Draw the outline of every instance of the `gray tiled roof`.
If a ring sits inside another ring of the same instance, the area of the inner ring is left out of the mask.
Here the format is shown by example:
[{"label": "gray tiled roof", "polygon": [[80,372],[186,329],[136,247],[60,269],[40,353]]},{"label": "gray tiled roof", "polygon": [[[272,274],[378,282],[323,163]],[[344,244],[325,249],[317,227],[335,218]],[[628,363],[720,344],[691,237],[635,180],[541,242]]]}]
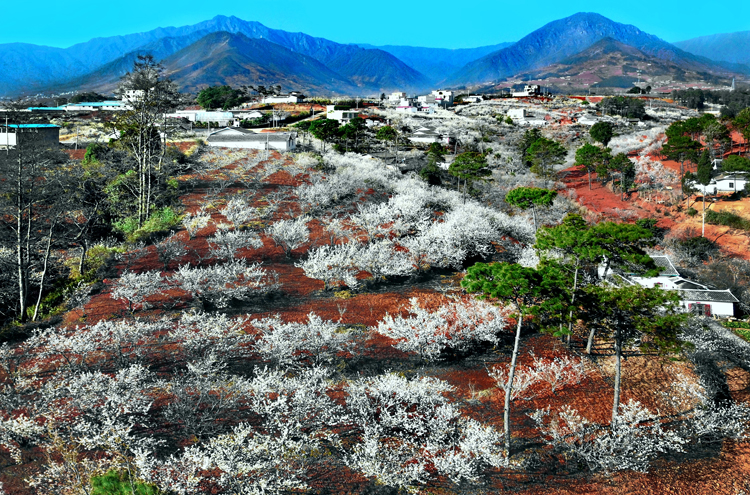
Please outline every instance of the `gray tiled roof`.
[{"label": "gray tiled roof", "polygon": [[662,276],[679,276],[679,273],[671,262],[668,256],[656,255],[658,256],[650,256],[654,261],[657,267],[661,269],[660,274]]},{"label": "gray tiled roof", "polygon": [[694,301],[721,302],[735,303],[740,301],[728,290],[679,290],[680,296],[682,300]]}]

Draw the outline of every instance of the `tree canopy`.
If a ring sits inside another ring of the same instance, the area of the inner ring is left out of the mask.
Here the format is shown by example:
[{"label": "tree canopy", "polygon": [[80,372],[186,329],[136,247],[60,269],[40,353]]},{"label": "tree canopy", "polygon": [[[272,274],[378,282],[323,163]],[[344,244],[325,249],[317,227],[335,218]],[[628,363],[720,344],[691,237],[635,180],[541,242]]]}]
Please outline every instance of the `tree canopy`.
[{"label": "tree canopy", "polygon": [[245,93],[239,89],[234,89],[229,86],[211,86],[200,91],[196,99],[199,105],[205,109],[219,109],[227,110],[238,106],[249,100]]},{"label": "tree canopy", "polygon": [[589,133],[592,139],[606,147],[611,140],[614,135],[614,130],[613,125],[609,122],[596,122],[591,128]]},{"label": "tree canopy", "polygon": [[532,165],[531,170],[545,180],[552,176],[552,166],[563,163],[567,153],[566,149],[556,141],[542,137],[535,141],[528,149],[526,153],[526,158]]}]

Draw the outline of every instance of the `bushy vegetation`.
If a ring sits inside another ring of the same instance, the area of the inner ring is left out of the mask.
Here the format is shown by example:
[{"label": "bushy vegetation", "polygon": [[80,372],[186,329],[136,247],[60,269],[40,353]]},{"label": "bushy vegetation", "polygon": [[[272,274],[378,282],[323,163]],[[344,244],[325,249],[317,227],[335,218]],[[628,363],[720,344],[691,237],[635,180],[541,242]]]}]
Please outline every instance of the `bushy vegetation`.
[{"label": "bushy vegetation", "polygon": [[735,229],[744,230],[750,230],[750,220],[747,219],[733,212],[725,210],[720,211],[708,210],[706,213],[706,222],[711,224],[727,226]]}]

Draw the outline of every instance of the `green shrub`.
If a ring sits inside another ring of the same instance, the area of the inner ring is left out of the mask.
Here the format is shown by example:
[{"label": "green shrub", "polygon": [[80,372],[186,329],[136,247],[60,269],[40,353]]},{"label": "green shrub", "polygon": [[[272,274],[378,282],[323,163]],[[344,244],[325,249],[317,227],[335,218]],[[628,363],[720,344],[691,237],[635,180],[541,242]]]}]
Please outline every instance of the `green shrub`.
[{"label": "green shrub", "polygon": [[156,486],[139,481],[135,481],[131,484],[128,474],[125,472],[120,472],[112,470],[100,476],[95,476],[91,478],[91,495],[134,495],[158,495],[162,492]]},{"label": "green shrub", "polygon": [[734,329],[734,332],[744,340],[750,342],[750,331],[741,329]]},{"label": "green shrub", "polygon": [[742,217],[731,211],[718,211],[708,210],[706,212],[705,221],[711,224],[728,226],[728,227],[741,230],[750,230],[750,220]]},{"label": "green shrub", "polygon": [[693,217],[698,213],[696,209],[692,207],[690,207],[686,212],[688,216]]},{"label": "green shrub", "polygon": [[742,321],[725,321],[727,322],[723,322],[723,325],[728,328],[750,329],[750,323]]},{"label": "green shrub", "polygon": [[128,217],[114,224],[115,229],[123,233],[129,242],[135,242],[153,233],[158,232],[166,231],[180,223],[182,217],[175,212],[172,208],[167,206],[153,212],[149,219],[138,229],[137,217]]}]

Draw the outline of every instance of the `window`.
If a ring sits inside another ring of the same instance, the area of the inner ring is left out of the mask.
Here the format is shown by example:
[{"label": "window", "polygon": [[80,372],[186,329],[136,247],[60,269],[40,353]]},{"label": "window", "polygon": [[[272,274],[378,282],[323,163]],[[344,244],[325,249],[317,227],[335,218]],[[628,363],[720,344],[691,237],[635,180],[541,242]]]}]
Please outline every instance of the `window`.
[{"label": "window", "polygon": [[731,181],[728,185],[729,188],[733,188],[734,187],[734,183],[732,182]]}]

